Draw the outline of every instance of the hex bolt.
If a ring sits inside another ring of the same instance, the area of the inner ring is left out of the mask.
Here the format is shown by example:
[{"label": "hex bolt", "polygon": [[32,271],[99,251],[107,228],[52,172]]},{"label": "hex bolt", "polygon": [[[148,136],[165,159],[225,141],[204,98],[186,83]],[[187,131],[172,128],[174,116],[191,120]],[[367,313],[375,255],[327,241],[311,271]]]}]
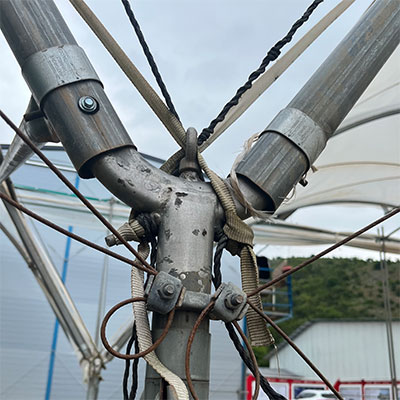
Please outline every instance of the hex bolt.
[{"label": "hex bolt", "polygon": [[230,309],[235,309],[239,307],[243,302],[244,301],[244,297],[240,294],[234,293],[225,298],[225,306]]},{"label": "hex bolt", "polygon": [[175,292],[175,288],[172,284],[168,283],[166,283],[163,287],[160,293],[161,297],[166,298],[170,298],[174,296]]},{"label": "hex bolt", "polygon": [[98,103],[93,97],[89,96],[82,96],[78,101],[78,105],[81,110],[86,113],[95,113],[98,109],[99,108]]},{"label": "hex bolt", "polygon": [[244,297],[242,295],[238,294],[233,294],[231,297],[231,304],[235,307],[236,307],[242,304],[244,300]]}]

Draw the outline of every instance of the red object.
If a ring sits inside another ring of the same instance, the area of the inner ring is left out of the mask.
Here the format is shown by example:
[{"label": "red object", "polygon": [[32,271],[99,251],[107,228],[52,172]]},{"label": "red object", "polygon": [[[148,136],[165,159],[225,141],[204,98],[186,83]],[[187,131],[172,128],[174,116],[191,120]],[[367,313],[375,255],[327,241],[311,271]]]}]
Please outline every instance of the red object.
[{"label": "red object", "polygon": [[[322,381],[314,380],[306,380],[286,378],[270,378],[266,377],[270,383],[283,383],[288,384],[288,399],[293,400],[293,385],[302,385],[306,386],[311,385],[316,385],[324,387],[325,390],[329,390]],[[345,381],[337,380],[334,385],[336,390],[340,391],[341,386],[360,386],[361,388],[362,397],[361,400],[367,400],[365,397],[365,385],[371,386],[378,385],[376,386],[385,385],[390,387],[391,383],[390,381],[385,381],[373,380]],[[252,396],[253,392],[252,390],[255,379],[252,375],[248,375],[246,381],[246,394],[247,392],[246,400],[252,400]],[[400,385],[400,381],[397,381],[397,385]]]}]

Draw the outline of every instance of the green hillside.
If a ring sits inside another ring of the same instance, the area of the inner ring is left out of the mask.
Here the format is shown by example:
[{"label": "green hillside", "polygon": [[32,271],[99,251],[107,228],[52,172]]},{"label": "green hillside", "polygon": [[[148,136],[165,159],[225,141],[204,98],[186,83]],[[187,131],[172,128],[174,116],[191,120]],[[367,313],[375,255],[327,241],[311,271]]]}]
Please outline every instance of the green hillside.
[{"label": "green hillside", "polygon": [[[293,298],[293,318],[279,325],[289,335],[306,321],[323,318],[380,319],[384,318],[382,287],[382,275],[379,262],[372,260],[333,258],[323,258],[306,267],[292,276]],[[400,318],[400,262],[388,262],[390,297],[393,318]],[[266,363],[261,359],[269,350],[265,348],[255,349],[261,366]],[[304,258],[289,258],[286,263],[291,266],[296,266],[305,260]],[[283,259],[270,260],[271,267],[275,267],[281,263]],[[277,333],[273,332],[275,339],[279,343],[281,339]]]}]

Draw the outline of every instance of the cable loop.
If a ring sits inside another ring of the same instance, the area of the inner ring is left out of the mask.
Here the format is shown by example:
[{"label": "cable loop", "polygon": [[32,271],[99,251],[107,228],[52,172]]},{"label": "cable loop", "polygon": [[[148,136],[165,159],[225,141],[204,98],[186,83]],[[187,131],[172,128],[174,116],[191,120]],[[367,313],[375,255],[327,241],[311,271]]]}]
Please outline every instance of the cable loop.
[{"label": "cable loop", "polygon": [[107,313],[103,320],[100,333],[102,342],[105,348],[114,356],[118,358],[126,360],[137,359],[145,356],[155,350],[159,346],[166,336],[169,330],[174,318],[175,310],[174,308],[168,315],[167,322],[162,333],[158,339],[147,349],[141,352],[134,354],[124,354],[117,351],[112,348],[107,339],[106,334],[106,327],[109,320],[114,313],[119,309],[128,304],[142,301],[146,302],[146,297],[135,297],[120,302],[110,309]]}]

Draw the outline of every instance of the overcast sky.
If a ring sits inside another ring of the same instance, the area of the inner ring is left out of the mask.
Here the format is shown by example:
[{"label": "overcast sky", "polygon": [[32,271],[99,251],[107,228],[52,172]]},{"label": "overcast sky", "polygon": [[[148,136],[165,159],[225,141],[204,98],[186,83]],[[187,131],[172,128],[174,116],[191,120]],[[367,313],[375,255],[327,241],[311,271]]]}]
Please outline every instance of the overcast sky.
[{"label": "overcast sky", "polygon": [[[137,0],[131,3],[185,128],[193,125],[199,132],[215,118],[223,106],[246,80],[250,72],[257,68],[268,50],[275,42],[285,35],[294,21],[301,15],[313,0],[241,0],[180,0]],[[351,28],[370,4],[371,0],[357,0],[354,4],[329,28],[247,112],[204,153],[209,164],[219,175],[226,176],[243,143],[250,135],[265,128],[277,112],[286,105]],[[79,44],[84,48],[103,82],[106,91],[139,151],[167,159],[178,147],[168,133],[67,0],[55,0]],[[152,75],[127,17],[119,0],[87,0],[89,5],[123,48],[152,86],[156,86]],[[20,74],[20,69],[7,45],[4,37],[0,34],[0,107],[18,124],[27,106],[30,94]],[[356,230],[382,214],[382,210],[371,208],[324,207],[296,212],[290,221],[319,226],[327,229]],[[296,34],[294,42],[304,34],[331,9],[338,4],[339,0],[325,0],[308,21]],[[309,254],[317,252],[318,248],[292,249],[274,247],[269,250],[269,255]],[[358,251],[350,248],[340,250],[335,254],[339,256],[354,255],[377,258],[377,253]],[[9,143],[13,136],[10,129],[0,121],[0,143]],[[387,233],[396,228],[400,223],[399,217],[385,225]]]}]

